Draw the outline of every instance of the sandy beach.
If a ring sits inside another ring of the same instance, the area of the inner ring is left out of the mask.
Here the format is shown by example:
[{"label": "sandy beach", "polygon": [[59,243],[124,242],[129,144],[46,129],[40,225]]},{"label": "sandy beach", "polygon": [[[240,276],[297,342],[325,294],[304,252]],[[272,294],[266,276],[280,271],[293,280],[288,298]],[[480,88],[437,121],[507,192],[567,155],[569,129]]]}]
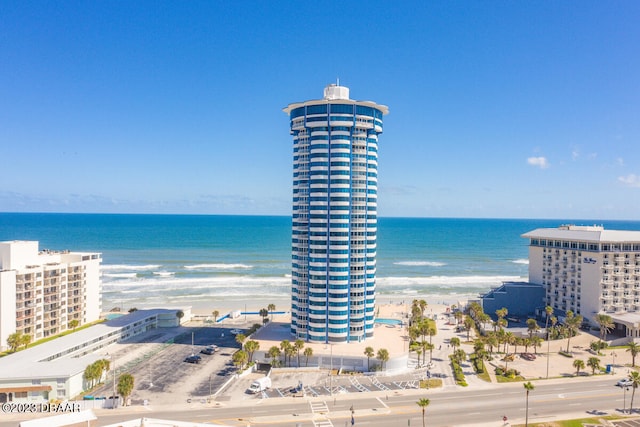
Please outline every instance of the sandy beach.
[{"label": "sandy beach", "polygon": [[[471,299],[476,299],[478,295],[431,295],[424,297],[417,295],[413,298],[409,299],[404,296],[396,297],[386,295],[382,296],[378,295],[376,298],[376,309],[378,318],[397,317],[393,315],[404,312],[408,312],[413,299],[424,299],[428,303],[426,314],[434,314],[443,313],[448,306],[464,304]],[[255,300],[251,301],[236,299],[229,299],[222,301],[211,301],[213,302],[201,301],[190,304],[192,314],[196,316],[210,316],[213,310],[218,310],[221,316],[236,310],[252,312],[256,312],[263,308],[267,308],[269,304],[274,304],[277,312],[289,312],[291,307],[291,299],[282,297],[271,300]],[[176,307],[175,303],[170,306]]]}]

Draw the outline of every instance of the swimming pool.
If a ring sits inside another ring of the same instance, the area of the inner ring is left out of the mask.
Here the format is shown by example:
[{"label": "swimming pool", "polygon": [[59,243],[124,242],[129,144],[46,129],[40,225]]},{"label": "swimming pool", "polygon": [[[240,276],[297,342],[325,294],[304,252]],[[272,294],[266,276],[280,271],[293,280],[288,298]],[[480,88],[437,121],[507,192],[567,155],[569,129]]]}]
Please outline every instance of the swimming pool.
[{"label": "swimming pool", "polygon": [[402,321],[397,319],[377,318],[375,319],[375,323],[379,323],[389,325],[402,325]]}]

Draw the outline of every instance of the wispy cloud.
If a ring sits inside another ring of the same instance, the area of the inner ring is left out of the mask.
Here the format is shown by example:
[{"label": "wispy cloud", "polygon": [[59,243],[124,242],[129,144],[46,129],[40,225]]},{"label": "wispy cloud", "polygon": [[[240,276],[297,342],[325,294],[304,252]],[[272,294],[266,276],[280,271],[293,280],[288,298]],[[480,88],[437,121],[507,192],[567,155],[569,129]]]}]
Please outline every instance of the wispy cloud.
[{"label": "wispy cloud", "polygon": [[541,156],[542,157],[530,157],[527,159],[527,163],[532,166],[538,167],[542,169],[550,168],[549,167],[549,163],[547,159],[546,158]]},{"label": "wispy cloud", "polygon": [[640,188],[640,176],[634,174],[630,174],[626,176],[622,176],[618,177],[618,181],[629,187]]}]

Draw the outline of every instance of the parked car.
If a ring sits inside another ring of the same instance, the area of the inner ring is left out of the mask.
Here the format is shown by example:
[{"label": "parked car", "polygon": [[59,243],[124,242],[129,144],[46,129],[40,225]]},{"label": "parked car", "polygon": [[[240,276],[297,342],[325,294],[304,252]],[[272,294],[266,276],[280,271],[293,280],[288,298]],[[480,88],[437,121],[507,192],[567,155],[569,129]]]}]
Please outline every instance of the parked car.
[{"label": "parked car", "polygon": [[200,353],[208,355],[212,355],[216,352],[216,348],[210,346],[201,350]]},{"label": "parked car", "polygon": [[627,378],[619,380],[616,384],[616,386],[625,387],[627,387],[632,386],[633,382],[629,379]]},{"label": "parked car", "polygon": [[184,359],[184,362],[195,364],[197,364],[201,361],[201,357],[197,355],[191,355]]},{"label": "parked car", "polygon": [[530,361],[532,361],[536,359],[536,357],[534,354],[528,353],[523,353],[519,356],[524,359]]}]

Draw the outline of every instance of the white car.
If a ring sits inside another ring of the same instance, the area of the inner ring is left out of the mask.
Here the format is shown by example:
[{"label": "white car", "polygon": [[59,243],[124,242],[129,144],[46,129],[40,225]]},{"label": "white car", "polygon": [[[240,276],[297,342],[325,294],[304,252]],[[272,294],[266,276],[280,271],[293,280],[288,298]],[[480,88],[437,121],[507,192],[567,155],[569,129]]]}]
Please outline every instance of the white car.
[{"label": "white car", "polygon": [[617,382],[616,385],[622,387],[627,387],[632,386],[633,383],[631,379],[625,378],[626,379],[622,379]]}]

